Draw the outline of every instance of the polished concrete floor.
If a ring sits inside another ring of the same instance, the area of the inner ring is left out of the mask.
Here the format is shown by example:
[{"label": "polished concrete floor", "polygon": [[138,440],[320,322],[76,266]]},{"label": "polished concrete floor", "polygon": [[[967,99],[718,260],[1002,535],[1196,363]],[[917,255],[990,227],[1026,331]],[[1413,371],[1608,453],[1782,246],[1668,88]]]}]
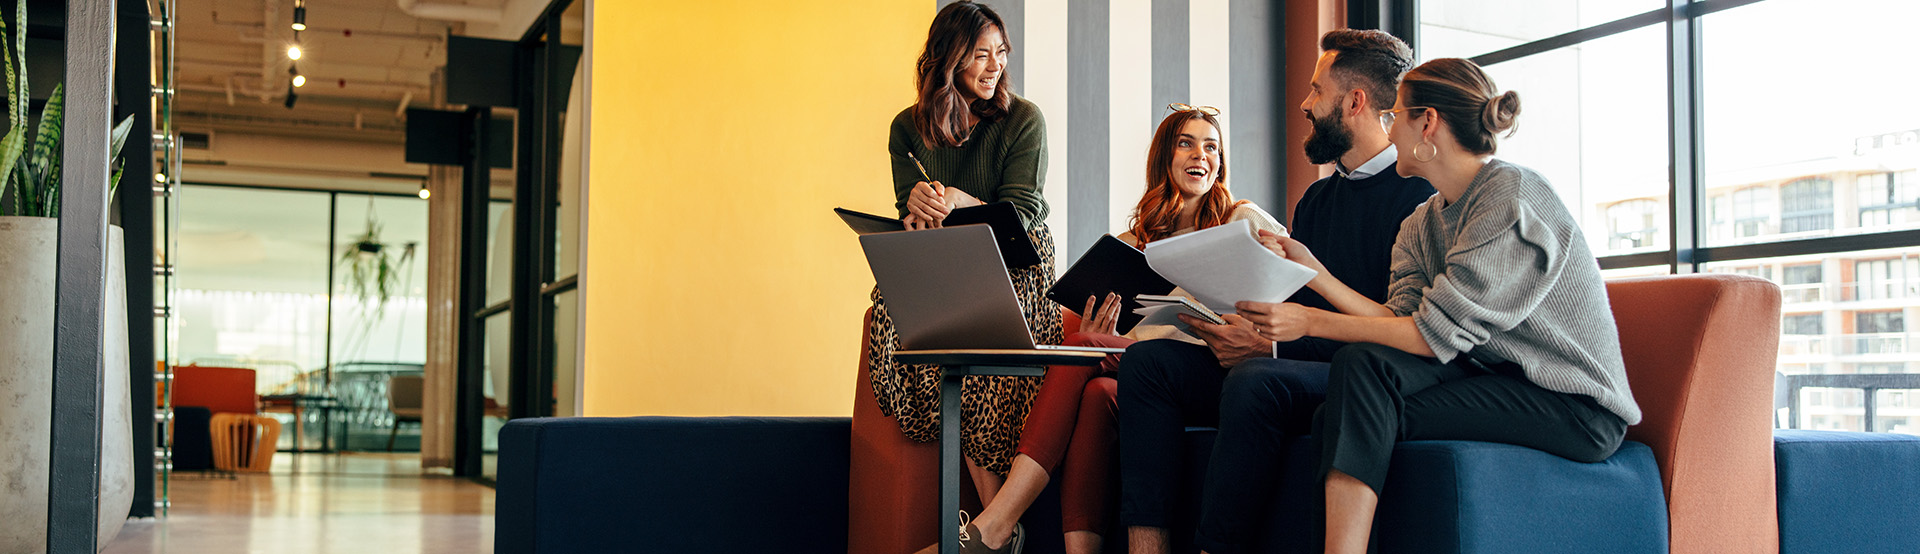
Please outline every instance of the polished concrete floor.
[{"label": "polished concrete floor", "polygon": [[417,455],[356,454],[280,454],[271,473],[233,476],[177,472],[171,482],[172,507],[163,518],[131,520],[104,552],[110,554],[289,554],[484,553],[492,551],[494,490],[463,478],[422,473]]}]

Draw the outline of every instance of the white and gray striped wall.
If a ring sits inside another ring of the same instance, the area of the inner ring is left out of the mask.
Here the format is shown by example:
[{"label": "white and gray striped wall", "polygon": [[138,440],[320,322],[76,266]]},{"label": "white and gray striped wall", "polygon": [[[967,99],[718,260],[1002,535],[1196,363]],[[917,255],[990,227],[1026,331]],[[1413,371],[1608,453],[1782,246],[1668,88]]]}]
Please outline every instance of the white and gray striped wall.
[{"label": "white and gray striped wall", "polygon": [[[1285,221],[1286,147],[1284,118],[1294,110],[1284,101],[1281,5],[1267,0],[984,0],[1006,22],[1012,45],[1008,73],[1015,91],[1040,106],[1047,119],[1049,162],[1045,185],[1061,270],[1102,235],[1123,230],[1144,188],[1146,151],[1153,132],[1173,101],[1221,108],[1229,157],[1229,184],[1236,197],[1250,199]],[[941,7],[954,0],[937,0]]]}]

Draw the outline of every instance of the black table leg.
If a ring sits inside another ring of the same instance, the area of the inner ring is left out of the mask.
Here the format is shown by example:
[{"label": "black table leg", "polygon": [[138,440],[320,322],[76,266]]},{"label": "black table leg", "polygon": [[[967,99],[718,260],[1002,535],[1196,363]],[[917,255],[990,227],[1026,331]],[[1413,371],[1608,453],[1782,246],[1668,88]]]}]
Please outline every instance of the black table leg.
[{"label": "black table leg", "polygon": [[961,404],[962,378],[967,372],[965,367],[944,368],[941,386],[941,458],[940,462],[941,480],[939,523],[939,553],[944,554],[959,554],[959,530],[957,517],[959,512],[960,479],[964,468],[960,446]]}]

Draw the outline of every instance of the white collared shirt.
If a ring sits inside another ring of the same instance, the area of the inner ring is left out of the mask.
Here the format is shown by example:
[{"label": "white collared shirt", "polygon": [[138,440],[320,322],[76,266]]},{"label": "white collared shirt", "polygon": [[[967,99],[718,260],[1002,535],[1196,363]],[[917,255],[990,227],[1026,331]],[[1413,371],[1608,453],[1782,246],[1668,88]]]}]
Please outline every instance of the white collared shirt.
[{"label": "white collared shirt", "polygon": [[1371,177],[1381,172],[1388,166],[1397,161],[1397,149],[1390,144],[1386,148],[1356,169],[1347,170],[1336,160],[1334,164],[1336,172],[1343,177],[1352,180],[1363,180]]}]

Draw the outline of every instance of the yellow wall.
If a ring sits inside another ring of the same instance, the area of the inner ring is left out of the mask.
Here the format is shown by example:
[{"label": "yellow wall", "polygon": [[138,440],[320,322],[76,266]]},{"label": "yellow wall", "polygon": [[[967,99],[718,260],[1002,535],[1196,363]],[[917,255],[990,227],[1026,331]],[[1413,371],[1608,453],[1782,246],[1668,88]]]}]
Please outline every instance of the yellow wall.
[{"label": "yellow wall", "polygon": [[912,99],[912,69],[935,3],[871,0],[826,3],[703,0],[692,2],[598,2],[594,5],[587,249],[584,402],[585,415],[848,415],[851,411],[862,319],[873,282],[854,236],[829,210],[836,206],[882,214],[892,211],[892,196],[885,151],[888,124]]}]

